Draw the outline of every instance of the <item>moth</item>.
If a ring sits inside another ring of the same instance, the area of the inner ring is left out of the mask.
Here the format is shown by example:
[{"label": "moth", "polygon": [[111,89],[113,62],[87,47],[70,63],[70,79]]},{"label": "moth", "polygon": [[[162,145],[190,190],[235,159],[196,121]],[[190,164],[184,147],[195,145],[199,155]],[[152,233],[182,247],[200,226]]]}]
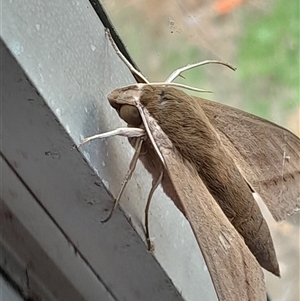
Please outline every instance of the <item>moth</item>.
[{"label": "moth", "polygon": [[[219,61],[205,61],[176,70],[164,83],[150,83],[139,71],[135,70],[111,41],[121,58],[138,78],[140,83],[116,89],[108,95],[109,103],[129,126],[106,133],[86,138],[81,144],[93,139],[119,135],[128,137],[130,143],[136,150],[123,185],[115,201],[114,209],[135,167],[138,158],[153,177],[153,185],[148,197],[145,213],[145,224],[148,247],[151,248],[148,221],[148,211],[152,195],[159,184],[187,219],[191,226],[209,270],[219,300],[266,300],[266,293],[263,275],[261,267],[280,277],[279,266],[268,226],[253,196],[254,191],[260,195],[275,219],[279,222],[300,209],[300,139],[289,131],[271,122],[234,108],[200,98],[190,96],[177,88],[186,87],[172,81],[184,71],[202,65]],[[112,211],[106,221],[112,216]]]}]

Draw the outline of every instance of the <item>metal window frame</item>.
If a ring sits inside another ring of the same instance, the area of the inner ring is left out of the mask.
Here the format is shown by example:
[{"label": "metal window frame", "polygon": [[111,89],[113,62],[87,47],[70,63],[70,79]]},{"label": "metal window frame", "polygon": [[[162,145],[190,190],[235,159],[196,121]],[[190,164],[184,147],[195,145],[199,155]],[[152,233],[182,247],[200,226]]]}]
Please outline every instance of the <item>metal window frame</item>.
[{"label": "metal window frame", "polygon": [[101,224],[112,204],[112,195],[116,195],[127,169],[133,152],[125,138],[113,138],[103,141],[96,141],[85,146],[80,151],[71,147],[87,136],[113,129],[123,124],[108,103],[106,96],[112,89],[135,82],[134,78],[115,53],[105,35],[103,26],[89,1],[85,0],[69,1],[19,1],[2,2],[1,63],[1,231],[1,269],[18,288],[24,298],[38,298],[48,300],[217,300],[207,269],[188,223],[182,215],[160,190],[156,193],[151,206],[150,219],[151,234],[155,244],[154,256],[148,252],[144,242],[143,223],[144,206],[151,183],[151,178],[140,164],[122,199],[122,209],[118,208],[109,223]]}]

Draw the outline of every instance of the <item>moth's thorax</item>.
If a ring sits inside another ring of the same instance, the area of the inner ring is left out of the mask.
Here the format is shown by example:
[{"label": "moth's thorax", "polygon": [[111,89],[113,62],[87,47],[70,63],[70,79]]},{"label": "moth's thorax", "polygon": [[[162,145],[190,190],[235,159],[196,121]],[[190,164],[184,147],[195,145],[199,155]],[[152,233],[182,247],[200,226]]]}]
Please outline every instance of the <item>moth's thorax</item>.
[{"label": "moth's thorax", "polygon": [[148,85],[142,88],[140,99],[141,104],[157,122],[162,129],[170,139],[175,146],[183,149],[189,145],[193,145],[199,149],[204,148],[203,152],[207,152],[205,148],[210,148],[214,147],[219,143],[216,132],[206,116],[200,105],[198,100],[177,89],[169,87],[159,87]]}]

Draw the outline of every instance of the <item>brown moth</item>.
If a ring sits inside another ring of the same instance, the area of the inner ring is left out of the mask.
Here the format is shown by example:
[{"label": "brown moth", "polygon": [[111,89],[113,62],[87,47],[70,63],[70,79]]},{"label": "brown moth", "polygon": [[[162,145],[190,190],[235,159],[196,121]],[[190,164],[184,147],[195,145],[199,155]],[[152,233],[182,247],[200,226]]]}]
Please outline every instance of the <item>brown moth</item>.
[{"label": "brown moth", "polygon": [[[82,143],[95,139],[116,135],[123,135],[129,137],[129,141],[137,149],[124,184],[128,181],[134,169],[137,158],[141,160],[145,167],[153,175],[153,187],[149,195],[147,204],[145,222],[147,239],[149,235],[147,214],[152,194],[160,182],[165,192],[189,221],[205,260],[218,296],[219,300],[266,300],[266,293],[262,271],[258,264],[275,275],[280,276],[279,268],[270,232],[252,193],[256,192],[260,194],[275,219],[280,221],[300,208],[300,139],[284,128],[263,119],[231,107],[189,95],[171,86],[174,79],[183,71],[210,62],[206,61],[179,69],[172,74],[164,83],[150,83],[136,69],[130,68],[144,84],[140,83],[114,90],[108,96],[111,106],[115,108],[122,119],[129,124],[129,128],[98,135],[85,139]],[[114,205],[114,209],[125,186],[123,185]],[[118,53],[128,66],[129,64],[122,54]]]}]

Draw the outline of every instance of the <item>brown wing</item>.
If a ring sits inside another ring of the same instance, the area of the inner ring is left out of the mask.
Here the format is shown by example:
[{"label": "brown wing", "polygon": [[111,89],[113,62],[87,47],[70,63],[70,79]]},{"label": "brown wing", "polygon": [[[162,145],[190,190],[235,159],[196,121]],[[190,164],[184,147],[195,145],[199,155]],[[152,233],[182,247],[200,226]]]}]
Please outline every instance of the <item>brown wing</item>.
[{"label": "brown wing", "polygon": [[289,215],[300,209],[300,139],[289,131],[277,125],[266,120],[229,106],[199,98],[197,98],[202,108],[212,124],[216,129],[221,138],[222,142],[233,156],[236,163],[247,180],[256,192],[260,194],[276,221],[284,219]]},{"label": "brown wing", "polygon": [[266,294],[263,274],[261,269],[256,260],[247,247],[241,237],[230,223],[205,186],[195,170],[188,162],[183,162],[182,157],[172,149],[171,142],[167,143],[169,138],[165,137],[157,143],[157,144],[164,158],[168,174],[175,189],[187,218],[190,223],[199,245],[211,276],[219,300],[225,301],[246,300],[266,300]]},{"label": "brown wing", "polygon": [[181,155],[175,150],[166,134],[161,130],[154,119],[145,111],[149,128],[164,159],[168,176],[177,195],[174,201],[182,209],[191,225],[211,276],[217,295],[220,301],[266,300],[266,294],[263,273],[258,263],[246,245],[241,237],[228,220],[223,212],[210,194],[196,171],[189,162],[184,162]]}]

